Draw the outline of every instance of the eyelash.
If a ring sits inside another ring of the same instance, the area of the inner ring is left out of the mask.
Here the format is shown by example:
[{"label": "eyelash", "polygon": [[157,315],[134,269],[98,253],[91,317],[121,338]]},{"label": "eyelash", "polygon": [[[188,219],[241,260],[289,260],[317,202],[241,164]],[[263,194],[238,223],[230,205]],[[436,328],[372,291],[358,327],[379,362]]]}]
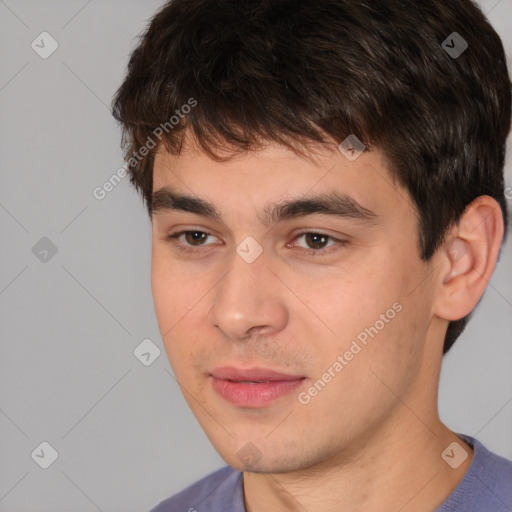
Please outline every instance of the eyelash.
[{"label": "eyelash", "polygon": [[[184,246],[176,240],[181,236],[188,233],[198,233],[205,234],[211,237],[211,233],[198,230],[185,230],[167,235],[167,240],[174,244],[179,250],[185,253],[200,253],[204,251],[201,246],[191,249],[190,246]],[[336,242],[342,247],[348,244],[348,240],[341,240],[325,233],[314,231],[304,231],[297,234],[294,239],[295,240],[304,235],[309,234],[320,235],[321,237],[325,237],[329,240]],[[303,249],[307,254],[313,257],[325,256],[331,252],[332,246],[330,248],[321,250]]]}]

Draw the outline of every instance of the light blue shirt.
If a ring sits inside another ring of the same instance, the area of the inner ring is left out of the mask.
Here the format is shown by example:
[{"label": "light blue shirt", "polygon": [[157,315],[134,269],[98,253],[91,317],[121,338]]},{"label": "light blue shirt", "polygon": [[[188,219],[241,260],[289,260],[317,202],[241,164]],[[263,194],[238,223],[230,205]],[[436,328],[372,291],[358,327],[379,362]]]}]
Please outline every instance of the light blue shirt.
[{"label": "light blue shirt", "polygon": [[[463,478],[447,499],[435,512],[512,512],[512,462],[491,452],[475,439],[466,435],[457,434],[474,448],[474,455],[470,465]],[[154,507],[150,512],[246,512],[243,497],[243,474],[227,466],[212,473]]]}]

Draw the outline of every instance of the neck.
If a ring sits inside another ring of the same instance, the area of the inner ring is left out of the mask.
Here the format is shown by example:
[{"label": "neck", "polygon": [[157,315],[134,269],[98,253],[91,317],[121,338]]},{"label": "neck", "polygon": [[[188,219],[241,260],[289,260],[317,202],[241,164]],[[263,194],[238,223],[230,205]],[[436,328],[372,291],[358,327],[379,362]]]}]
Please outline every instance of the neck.
[{"label": "neck", "polygon": [[[414,512],[432,512],[447,498],[463,477],[472,459],[472,449],[441,423],[436,412],[436,417],[426,425],[411,413],[409,409],[402,405],[397,407],[396,417],[389,424],[389,428],[384,428],[370,438],[356,441],[357,447],[334,455],[331,459],[315,466],[284,474],[263,474],[244,472],[244,493],[247,512],[279,512],[283,511],[302,512],[347,512],[351,511]],[[470,455],[456,470],[452,468],[442,459],[441,453],[454,441],[458,442]]]}]

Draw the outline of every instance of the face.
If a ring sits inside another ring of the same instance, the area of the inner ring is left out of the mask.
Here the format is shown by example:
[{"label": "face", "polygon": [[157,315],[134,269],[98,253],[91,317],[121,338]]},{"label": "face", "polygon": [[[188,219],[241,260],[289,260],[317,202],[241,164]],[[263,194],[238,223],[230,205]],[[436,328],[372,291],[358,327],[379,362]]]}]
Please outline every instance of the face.
[{"label": "face", "polygon": [[264,150],[247,153],[219,163],[192,147],[177,158],[161,151],[155,158],[153,187],[152,290],[158,323],[169,360],[189,406],[219,454],[234,468],[259,472],[291,472],[354,454],[370,437],[386,430],[398,413],[396,395],[420,405],[427,402],[424,379],[432,378],[424,349],[430,335],[433,288],[429,284],[429,266],[419,258],[416,212],[405,190],[394,184],[379,152],[365,152],[352,162],[338,150],[317,152],[307,159],[279,146],[269,145]]}]

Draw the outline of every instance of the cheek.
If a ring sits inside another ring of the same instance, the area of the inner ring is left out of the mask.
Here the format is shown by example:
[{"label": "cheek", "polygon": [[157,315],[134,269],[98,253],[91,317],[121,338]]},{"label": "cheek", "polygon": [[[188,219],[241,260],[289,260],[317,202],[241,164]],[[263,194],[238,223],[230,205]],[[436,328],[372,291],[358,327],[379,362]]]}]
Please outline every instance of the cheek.
[{"label": "cheek", "polygon": [[366,385],[373,389],[374,396],[384,400],[388,394],[394,395],[390,390],[402,397],[421,373],[425,354],[425,345],[429,324],[428,298],[423,299],[398,290],[386,298],[386,306],[395,305],[389,309],[384,308],[378,313],[384,313],[384,320],[376,321],[376,317],[366,319],[371,327],[362,331],[367,334],[371,330],[374,335],[367,338],[367,344],[361,352],[361,361],[366,377],[360,376],[361,380],[367,380]]},{"label": "cheek", "polygon": [[[307,297],[311,310],[318,312],[318,316],[329,330],[325,329],[326,336],[332,335],[336,340],[336,350],[348,350],[351,340],[359,336],[364,341],[366,331],[378,322],[379,332],[388,325],[381,326],[380,315],[391,309],[399,294],[394,288],[393,283],[388,281],[389,274],[385,273],[379,274],[378,270],[370,270],[360,269],[351,273],[338,276],[324,282],[316,288],[312,287],[303,291],[303,296]],[[389,316],[396,311],[392,310]]]},{"label": "cheek", "polygon": [[380,265],[369,268],[362,268],[337,280],[333,278],[329,288],[314,290],[314,295],[309,295],[313,309],[315,299],[319,318],[330,328],[330,334],[325,328],[326,342],[329,337],[333,343],[325,343],[318,347],[322,365],[334,361],[338,355],[343,355],[349,350],[350,366],[362,365],[367,369],[361,374],[352,376],[357,380],[371,378],[368,367],[381,371],[393,378],[396,371],[404,366],[414,365],[422,349],[421,341],[424,337],[428,321],[426,306],[414,294],[410,294],[409,275],[419,275],[404,261],[400,263],[392,252],[379,258]]},{"label": "cheek", "polygon": [[154,306],[161,337],[170,360],[179,357],[186,357],[191,348],[190,344],[177,343],[178,340],[189,339],[191,332],[195,332],[201,324],[198,317],[207,288],[201,286],[201,280],[193,279],[179,269],[168,264],[158,251],[154,251],[152,257],[151,284]]},{"label": "cheek", "polygon": [[151,269],[151,285],[153,298],[158,319],[162,322],[162,326],[168,329],[183,316],[193,309],[194,305],[199,299],[198,295],[206,293],[205,280],[191,274],[190,269],[187,270],[172,262],[166,250],[158,244],[153,246]]}]

